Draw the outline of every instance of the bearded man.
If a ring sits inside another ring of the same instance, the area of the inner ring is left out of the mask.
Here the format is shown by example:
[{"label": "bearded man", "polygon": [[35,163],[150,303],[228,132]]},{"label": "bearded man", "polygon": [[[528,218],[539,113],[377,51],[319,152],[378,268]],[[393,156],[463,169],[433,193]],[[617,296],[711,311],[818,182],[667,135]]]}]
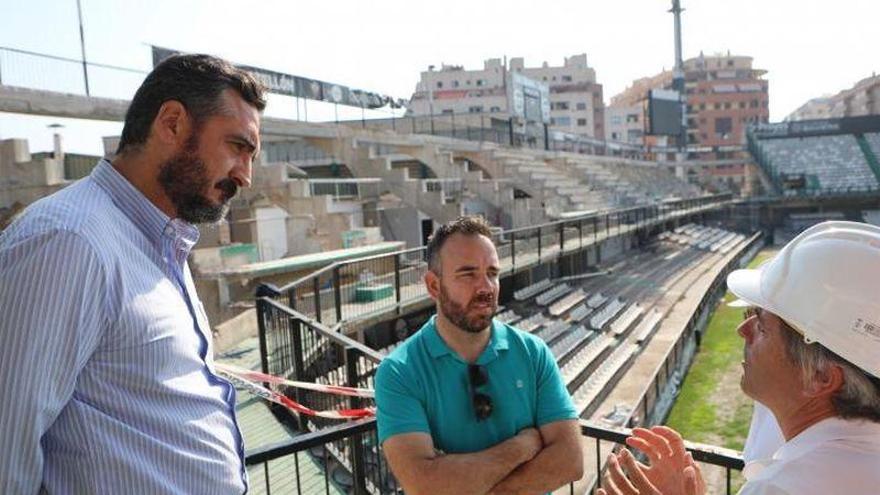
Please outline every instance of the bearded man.
[{"label": "bearded man", "polygon": [[547,345],[539,338],[493,319],[498,304],[500,264],[488,224],[479,217],[464,217],[440,227],[431,237],[426,250],[429,270],[423,279],[429,293],[436,303],[436,314],[423,327],[382,361],[375,380],[379,439],[392,470],[408,494],[547,493],[582,476],[583,466],[576,412],[555,360]]},{"label": "bearded man", "polygon": [[221,220],[238,188],[249,185],[252,163],[259,150],[260,113],[266,107],[262,87],[252,76],[219,59],[204,55],[183,55],[164,60],[147,76],[129,106],[116,158],[101,161],[87,178],[35,203],[0,235],[0,364],[0,493],[243,493],[248,489],[241,435],[235,419],[233,386],[213,373],[211,332],[186,261],[199,233],[194,224]]}]

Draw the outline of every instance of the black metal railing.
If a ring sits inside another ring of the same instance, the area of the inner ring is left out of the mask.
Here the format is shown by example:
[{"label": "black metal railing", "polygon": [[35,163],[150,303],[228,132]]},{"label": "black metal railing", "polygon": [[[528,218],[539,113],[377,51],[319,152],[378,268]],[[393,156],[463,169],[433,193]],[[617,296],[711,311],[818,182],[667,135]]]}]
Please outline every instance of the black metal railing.
[{"label": "black metal railing", "polygon": [[[427,269],[423,246],[391,253],[337,262],[277,289],[275,299],[314,321],[330,327],[359,320],[367,320],[387,312],[402,314],[407,307],[424,303],[427,299],[427,294],[421,281]],[[601,260],[601,246],[604,241],[623,235],[641,235],[660,224],[686,216],[715,209],[730,201],[731,196],[727,194],[673,201],[624,209],[613,210],[527,227],[498,232],[494,237],[504,274],[511,274],[578,250],[591,249],[596,250],[596,259]]]},{"label": "black metal railing", "polygon": [[[382,358],[382,354],[325,326],[314,320],[273,300],[269,296],[275,295],[269,286],[261,286],[257,309],[262,372],[298,381],[372,389],[375,371]],[[340,473],[350,472],[355,482],[368,486],[384,486],[388,481],[387,468],[382,468],[379,460],[378,447],[374,433],[340,429],[340,420],[302,414],[296,418],[300,430],[310,432],[328,430],[332,432],[342,431],[352,435],[345,440],[331,437],[322,442],[324,454],[318,459],[326,471],[330,471],[330,461],[341,468]],[[372,400],[279,386],[263,384],[314,410],[334,410],[372,406]],[[269,483],[268,471],[265,482]]]},{"label": "black metal railing", "polygon": [[[395,494],[403,492],[392,474],[377,439],[375,419],[365,419],[302,435],[285,442],[248,452],[246,458],[250,473],[251,489],[255,492],[314,493],[335,493],[339,491],[357,494]],[[624,429],[612,429],[582,420],[580,426],[582,436],[595,441],[594,457],[585,459],[585,479],[568,485],[569,493],[593,492],[600,475],[605,468],[604,461],[608,453],[620,449],[631,431]],[[721,467],[727,472],[727,493],[731,494],[731,472],[743,469],[743,458],[732,450],[686,442],[686,449],[691,452],[696,462]],[[302,463],[316,461],[324,468],[320,480],[306,479],[301,470]],[[360,460],[355,459],[351,471],[341,464],[334,464],[334,453],[341,450],[361,456]]]}]

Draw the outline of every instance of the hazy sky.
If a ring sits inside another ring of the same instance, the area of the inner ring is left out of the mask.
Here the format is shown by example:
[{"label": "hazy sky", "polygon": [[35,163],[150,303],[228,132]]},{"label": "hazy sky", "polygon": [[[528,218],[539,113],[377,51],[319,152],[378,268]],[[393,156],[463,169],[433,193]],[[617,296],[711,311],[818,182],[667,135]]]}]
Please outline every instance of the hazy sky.
[{"label": "hazy sky", "polygon": [[[192,52],[203,51],[226,57],[233,61],[406,98],[411,95],[422,69],[445,62],[478,69],[485,58],[523,56],[528,67],[543,63],[561,65],[565,56],[585,52],[603,87],[606,102],[636,78],[651,75],[673,65],[673,33],[670,0],[530,0],[447,0],[440,2],[389,0],[355,1],[243,0],[155,0],[145,1],[81,0],[88,61],[148,70],[151,64],[149,43]],[[880,70],[877,33],[880,10],[879,0],[682,0],[684,58],[719,52],[753,56],[756,67],[768,70],[771,120],[778,121],[811,97],[837,92]],[[0,46],[77,58],[81,57],[75,0],[0,0]],[[62,121],[69,150],[89,152],[100,150],[99,136],[118,133],[120,125],[0,115],[0,138],[29,137],[32,150],[47,149],[51,139],[46,124]],[[48,66],[0,54],[0,74],[12,71],[51,72]],[[271,115],[293,115],[294,101],[277,99],[270,103]]]}]

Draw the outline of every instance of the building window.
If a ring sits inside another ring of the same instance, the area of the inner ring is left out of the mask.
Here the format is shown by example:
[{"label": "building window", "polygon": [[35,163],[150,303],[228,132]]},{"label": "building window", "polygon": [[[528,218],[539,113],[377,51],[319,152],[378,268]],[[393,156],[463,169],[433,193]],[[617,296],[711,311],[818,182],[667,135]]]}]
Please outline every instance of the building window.
[{"label": "building window", "polygon": [[730,109],[731,107],[731,102],[725,102],[724,105],[724,109]]},{"label": "building window", "polygon": [[721,108],[721,103],[717,102],[714,105],[714,109],[716,110],[720,110]]},{"label": "building window", "polygon": [[706,104],[704,103],[700,103],[699,108],[701,111],[706,109]]},{"label": "building window", "polygon": [[459,82],[458,80],[454,80],[453,83],[453,87],[459,87]]},{"label": "building window", "polygon": [[453,109],[443,109],[441,113],[444,114],[451,114],[453,113]]},{"label": "building window", "polygon": [[483,86],[484,84],[484,80],[482,79],[477,79],[476,82],[476,86]]},{"label": "building window", "polygon": [[610,124],[613,125],[621,125],[622,123],[622,116],[616,115],[610,117]]},{"label": "building window", "polygon": [[738,106],[741,110],[742,109],[746,108],[746,103],[744,101],[740,101],[738,104]]},{"label": "building window", "polygon": [[582,126],[587,126],[587,119],[583,118],[579,118],[578,120],[577,118],[577,126],[584,127]]},{"label": "building window", "polygon": [[443,86],[443,85],[442,81],[437,81],[436,86],[438,88],[442,88]]},{"label": "building window", "polygon": [[585,102],[580,102],[576,104],[576,109],[579,110],[586,110],[587,107]]},{"label": "building window", "polygon": [[759,106],[759,101],[755,99],[756,100],[751,100],[750,104],[750,108],[758,108]]},{"label": "building window", "polygon": [[562,77],[562,81],[567,82],[572,82],[572,76],[568,75],[563,75]]},{"label": "building window", "polygon": [[638,123],[639,121],[639,115],[637,114],[628,114],[626,118],[626,122],[629,123]]},{"label": "building window", "polygon": [[723,139],[727,139],[732,132],[732,118],[728,117],[724,117],[720,118],[715,118],[715,133],[717,138]]},{"label": "building window", "polygon": [[566,127],[571,125],[571,118],[569,117],[558,117],[554,120],[556,120],[556,125],[562,126],[566,126]]},{"label": "building window", "polygon": [[552,102],[551,105],[551,110],[569,110],[569,102]]},{"label": "building window", "polygon": [[500,107],[496,106],[492,106],[491,108],[490,106],[490,112],[493,113],[497,113],[501,111]]},{"label": "building window", "polygon": [[483,111],[483,106],[481,105],[477,106],[470,106],[468,110],[470,114],[471,113],[482,113]]}]

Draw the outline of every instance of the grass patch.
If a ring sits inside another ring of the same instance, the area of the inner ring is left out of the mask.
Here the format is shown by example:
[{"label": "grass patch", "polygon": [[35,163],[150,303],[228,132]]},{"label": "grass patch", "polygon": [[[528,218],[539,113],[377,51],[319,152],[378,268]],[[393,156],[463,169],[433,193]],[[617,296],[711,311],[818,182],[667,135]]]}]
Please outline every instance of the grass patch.
[{"label": "grass patch", "polygon": [[[728,392],[720,390],[720,384],[731,379],[731,374],[740,375],[740,362],[742,358],[742,340],[734,330],[742,318],[742,309],[728,307],[727,303],[733,300],[734,296],[729,291],[713,313],[703,336],[701,347],[682,385],[681,391],[670,413],[667,424],[680,432],[686,438],[693,441],[717,443],[726,447],[741,450],[747,433],[751,417],[751,402],[743,396],[732,403]],[[755,267],[771,256],[774,252],[765,250],[760,252],[748,266]],[[732,405],[734,410],[719,414],[719,404]]]}]

